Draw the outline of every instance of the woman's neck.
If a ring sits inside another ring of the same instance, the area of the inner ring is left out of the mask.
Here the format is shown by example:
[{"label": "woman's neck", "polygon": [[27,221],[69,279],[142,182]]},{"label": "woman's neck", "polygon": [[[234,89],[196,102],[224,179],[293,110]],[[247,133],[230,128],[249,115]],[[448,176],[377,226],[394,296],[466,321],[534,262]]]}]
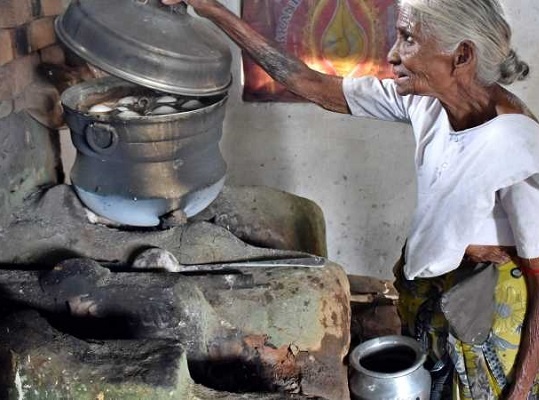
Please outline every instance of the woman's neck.
[{"label": "woman's neck", "polygon": [[468,129],[478,126],[494,118],[498,115],[499,85],[488,86],[484,86],[477,84],[470,84],[468,85],[456,85],[454,90],[443,95],[439,99],[446,111],[450,122],[453,128],[457,131]]},{"label": "woman's neck", "polygon": [[469,83],[466,85],[456,85],[452,92],[445,93],[439,99],[446,111],[450,122],[453,128],[457,131],[468,129],[478,126],[502,114],[523,114],[537,121],[535,117],[522,101],[516,96],[504,88],[497,84],[486,86],[475,83]]}]

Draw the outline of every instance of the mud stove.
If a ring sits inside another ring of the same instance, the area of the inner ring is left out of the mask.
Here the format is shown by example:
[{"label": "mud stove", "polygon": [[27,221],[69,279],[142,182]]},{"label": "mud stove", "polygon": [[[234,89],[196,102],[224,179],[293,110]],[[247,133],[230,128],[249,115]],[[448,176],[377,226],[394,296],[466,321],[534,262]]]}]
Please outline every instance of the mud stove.
[{"label": "mud stove", "polygon": [[[225,187],[226,166],[218,149],[230,77],[230,54],[220,35],[202,21],[189,16],[184,7],[170,9],[153,0],[75,0],[56,22],[57,34],[69,49],[112,76],[72,87],[62,94],[65,117],[78,153],[71,177],[73,185],[58,184],[26,190],[32,194],[3,221],[0,230],[0,399],[256,399],[315,398],[340,400],[349,398],[345,360],[350,344],[350,294],[348,278],[342,268],[326,259],[323,212],[311,201],[264,187]],[[27,122],[14,118],[6,128],[16,131]]]}]

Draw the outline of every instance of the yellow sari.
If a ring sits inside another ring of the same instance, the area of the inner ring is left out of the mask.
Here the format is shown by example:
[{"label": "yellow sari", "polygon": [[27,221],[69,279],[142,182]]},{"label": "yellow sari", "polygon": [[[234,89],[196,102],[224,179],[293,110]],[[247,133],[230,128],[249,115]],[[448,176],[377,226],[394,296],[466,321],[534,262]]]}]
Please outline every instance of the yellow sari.
[{"label": "yellow sari", "polygon": [[[498,279],[495,290],[495,310],[494,319],[488,339],[482,344],[467,344],[452,335],[448,323],[439,307],[439,300],[442,294],[451,288],[455,280],[456,273],[452,272],[441,277],[409,281],[404,278],[401,271],[397,270],[397,279],[395,285],[399,291],[399,300],[398,309],[402,320],[405,333],[416,338],[422,342],[428,351],[433,365],[445,359],[448,373],[442,387],[440,382],[433,392],[439,390],[432,398],[462,400],[498,399],[506,385],[510,383],[519,346],[521,333],[527,306],[527,291],[525,279],[520,270],[512,261],[502,265],[495,266],[499,271]],[[539,400],[539,380],[534,386],[527,400]],[[437,380],[433,372],[433,381]]]}]

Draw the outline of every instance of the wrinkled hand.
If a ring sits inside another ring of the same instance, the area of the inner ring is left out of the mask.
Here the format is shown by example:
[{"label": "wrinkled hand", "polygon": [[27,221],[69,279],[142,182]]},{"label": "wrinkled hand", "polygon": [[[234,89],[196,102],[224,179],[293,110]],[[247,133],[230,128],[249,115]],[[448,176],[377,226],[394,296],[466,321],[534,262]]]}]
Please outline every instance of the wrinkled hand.
[{"label": "wrinkled hand", "polygon": [[524,400],[528,398],[529,391],[527,391],[517,388],[519,387],[515,385],[510,387],[510,389],[507,394],[501,396],[501,400]]},{"label": "wrinkled hand", "polygon": [[511,255],[512,249],[509,247],[494,246],[482,245],[469,245],[466,250],[465,254],[468,260],[475,262],[492,262],[498,264],[502,264],[511,261]]},{"label": "wrinkled hand", "polygon": [[215,4],[218,3],[214,0],[161,0],[162,3],[166,5],[172,5],[177,4],[181,2],[183,2],[191,6],[196,10],[204,6]]},{"label": "wrinkled hand", "polygon": [[171,6],[180,3],[184,3],[191,6],[195,10],[197,14],[203,17],[204,13],[205,7],[209,7],[213,5],[220,4],[214,0],[160,0],[164,5]]}]

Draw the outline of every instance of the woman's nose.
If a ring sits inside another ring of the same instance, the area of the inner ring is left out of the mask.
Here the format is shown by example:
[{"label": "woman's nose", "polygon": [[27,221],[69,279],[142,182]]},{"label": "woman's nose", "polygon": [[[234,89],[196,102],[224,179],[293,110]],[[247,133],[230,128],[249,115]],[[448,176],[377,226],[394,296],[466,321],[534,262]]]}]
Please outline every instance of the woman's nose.
[{"label": "woman's nose", "polygon": [[398,41],[396,41],[393,45],[389,51],[387,55],[387,62],[393,65],[396,65],[400,63],[400,56],[398,50]]}]

